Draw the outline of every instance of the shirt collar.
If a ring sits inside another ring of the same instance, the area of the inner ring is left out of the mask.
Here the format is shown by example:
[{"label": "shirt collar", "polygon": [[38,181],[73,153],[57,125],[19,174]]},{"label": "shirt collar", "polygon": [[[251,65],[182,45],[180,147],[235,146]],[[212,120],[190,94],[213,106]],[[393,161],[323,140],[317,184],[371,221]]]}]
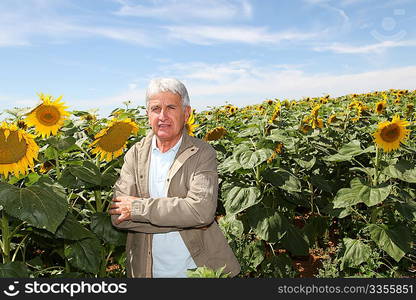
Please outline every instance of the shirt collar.
[{"label": "shirt collar", "polygon": [[[166,153],[170,152],[171,151],[178,151],[179,148],[182,142],[183,136],[183,134],[182,134],[180,139],[179,140],[172,148],[165,152]],[[152,151],[156,151],[154,150],[160,151],[156,144],[156,136],[155,134],[152,138],[152,142],[151,147]]]}]

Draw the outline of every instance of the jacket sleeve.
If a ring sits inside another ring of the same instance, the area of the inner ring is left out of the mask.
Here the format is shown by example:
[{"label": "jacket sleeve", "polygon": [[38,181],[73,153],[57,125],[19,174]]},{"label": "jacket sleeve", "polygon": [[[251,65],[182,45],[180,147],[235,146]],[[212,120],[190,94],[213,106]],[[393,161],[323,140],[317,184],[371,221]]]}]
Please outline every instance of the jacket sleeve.
[{"label": "jacket sleeve", "polygon": [[[114,186],[113,191],[113,197],[122,196],[131,196],[138,197],[139,195],[137,188],[133,164],[137,162],[134,151],[135,145],[129,149],[124,158],[124,162],[118,179]],[[136,232],[149,233],[164,233],[172,231],[178,231],[178,228],[172,227],[165,227],[155,226],[147,222],[124,221],[117,225],[115,222],[119,215],[111,215],[111,220],[114,227],[118,229],[124,230],[128,230]]]},{"label": "jacket sleeve", "polygon": [[189,189],[185,198],[176,197],[150,198],[139,199],[133,203],[132,220],[142,222],[147,222],[159,226],[171,226],[179,228],[194,228],[203,227],[211,224],[214,220],[217,203],[218,189],[218,179],[216,153],[212,147],[208,146],[199,149],[200,153],[189,185]]}]

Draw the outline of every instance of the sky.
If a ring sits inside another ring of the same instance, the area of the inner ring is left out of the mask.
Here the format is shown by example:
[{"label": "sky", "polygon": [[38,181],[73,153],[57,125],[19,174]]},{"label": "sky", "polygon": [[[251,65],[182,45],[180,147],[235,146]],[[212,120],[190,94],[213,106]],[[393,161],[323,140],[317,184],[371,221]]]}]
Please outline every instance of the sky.
[{"label": "sky", "polygon": [[122,102],[131,101],[130,108],[145,104],[145,91],[150,80],[156,77],[174,77],[182,81],[188,89],[192,107],[198,111],[226,104],[241,106],[259,103],[267,99],[300,99],[304,97],[334,96],[391,89],[416,89],[416,0],[178,0],[0,0],[0,111],[13,108],[33,107],[39,103],[39,92],[62,98],[71,111],[96,109],[103,118],[113,110],[126,105]]}]

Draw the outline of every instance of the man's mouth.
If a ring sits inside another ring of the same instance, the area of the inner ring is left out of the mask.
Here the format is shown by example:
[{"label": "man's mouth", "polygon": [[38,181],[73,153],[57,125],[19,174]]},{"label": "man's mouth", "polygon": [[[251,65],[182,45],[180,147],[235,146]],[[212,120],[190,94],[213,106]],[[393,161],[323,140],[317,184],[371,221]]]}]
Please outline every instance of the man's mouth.
[{"label": "man's mouth", "polygon": [[166,128],[170,126],[169,124],[159,124],[159,126],[158,124],[159,128]]}]

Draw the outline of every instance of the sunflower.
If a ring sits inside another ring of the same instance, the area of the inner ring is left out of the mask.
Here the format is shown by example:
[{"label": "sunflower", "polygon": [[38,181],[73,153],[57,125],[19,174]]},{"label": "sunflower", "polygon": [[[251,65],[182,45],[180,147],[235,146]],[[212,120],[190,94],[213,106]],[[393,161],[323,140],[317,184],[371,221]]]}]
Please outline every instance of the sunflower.
[{"label": "sunflower", "polygon": [[336,122],[340,120],[338,119],[336,114],[333,114],[329,116],[327,122],[329,124],[335,123]]},{"label": "sunflower", "polygon": [[405,120],[400,120],[400,118],[397,114],[396,116],[394,116],[392,121],[388,121],[380,122],[378,125],[377,131],[374,133],[375,141],[378,147],[382,148],[385,152],[389,152],[395,150],[399,148],[401,143],[406,139],[407,139],[411,130],[404,128],[409,125],[409,122]]},{"label": "sunflower", "polygon": [[46,161],[40,165],[40,167],[39,172],[43,174],[46,174],[50,170],[56,166],[54,165],[53,161],[49,160],[47,161]]},{"label": "sunflower", "polygon": [[190,115],[185,126],[186,126],[187,131],[188,135],[193,136],[194,136],[194,132],[197,127],[199,127],[199,125],[195,124],[195,121],[194,110],[192,110]]},{"label": "sunflower", "polygon": [[319,105],[317,105],[313,108],[311,112],[311,117],[312,115],[315,119],[317,117],[319,109],[321,108],[321,107],[320,103]]},{"label": "sunflower", "polygon": [[309,133],[312,129],[312,128],[309,124],[305,123],[302,123],[299,128],[300,131],[305,134]]},{"label": "sunflower", "polygon": [[110,121],[106,128],[105,128],[95,135],[95,141],[91,143],[89,147],[95,147],[90,151],[94,154],[100,154],[100,160],[105,160],[108,162],[122,154],[123,150],[126,146],[128,138],[132,133],[137,134],[138,130],[138,126],[128,118],[127,119],[121,120],[113,119],[115,120]]},{"label": "sunflower", "polygon": [[410,103],[408,104],[407,104],[406,108],[407,108],[406,112],[406,116],[410,116],[412,113],[414,109],[414,104]]},{"label": "sunflower", "polygon": [[68,107],[63,105],[65,104],[59,100],[63,98],[61,96],[54,100],[51,95],[45,95],[41,93],[39,96],[42,101],[42,103],[35,108],[29,113],[25,120],[28,126],[34,126],[37,134],[43,137],[49,137],[52,133],[52,135],[56,135],[58,130],[63,126],[64,121],[70,114],[64,110]]},{"label": "sunflower", "polygon": [[212,141],[217,140],[223,137],[226,133],[226,129],[223,127],[217,127],[207,132],[204,138],[205,141]]},{"label": "sunflower", "polygon": [[400,104],[401,103],[401,99],[400,95],[397,95],[397,96],[394,101],[394,104]]},{"label": "sunflower", "polygon": [[387,103],[384,99],[384,101],[380,101],[376,103],[376,105],[375,110],[377,114],[379,114],[383,113],[387,105]]},{"label": "sunflower", "polygon": [[22,174],[26,174],[29,167],[33,169],[34,163],[34,159],[37,159],[39,148],[34,139],[35,137],[14,125],[3,122],[0,127],[0,173],[2,174],[7,178],[9,173],[14,173],[15,175]]},{"label": "sunflower", "polygon": [[236,113],[238,109],[238,108],[234,106],[230,106],[228,109],[228,114],[232,115]]},{"label": "sunflower", "polygon": [[313,118],[311,124],[313,129],[318,128],[323,128],[323,119],[319,118]]},{"label": "sunflower", "polygon": [[273,114],[271,118],[268,122],[269,124],[273,124],[273,123],[278,116],[280,115],[281,105],[279,102],[275,105]]}]

